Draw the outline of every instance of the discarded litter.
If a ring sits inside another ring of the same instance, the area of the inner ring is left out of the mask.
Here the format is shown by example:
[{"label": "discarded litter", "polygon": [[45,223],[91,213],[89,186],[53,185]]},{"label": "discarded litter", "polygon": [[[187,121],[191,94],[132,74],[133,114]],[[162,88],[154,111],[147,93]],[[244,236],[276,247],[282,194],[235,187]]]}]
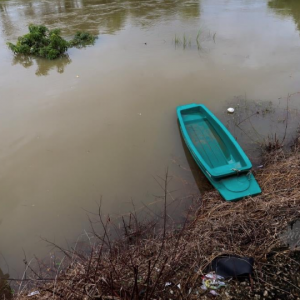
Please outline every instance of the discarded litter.
[{"label": "discarded litter", "polygon": [[223,280],[224,278],[223,277],[218,275],[214,273],[209,273],[205,275],[206,278],[213,279],[219,279]]},{"label": "discarded litter", "polygon": [[220,294],[218,293],[214,290],[211,290],[210,293],[211,294],[215,296],[218,296]]},{"label": "discarded litter", "polygon": [[216,290],[226,285],[225,282],[221,281],[222,280],[225,278],[223,277],[211,272],[202,277],[202,284],[201,289],[206,290]]},{"label": "discarded litter", "polygon": [[235,109],[230,107],[230,108],[227,109],[227,112],[231,114],[234,113]]},{"label": "discarded litter", "polygon": [[37,295],[41,294],[40,293],[39,291],[34,291],[30,293],[26,296],[31,297]]},{"label": "discarded litter", "polygon": [[171,282],[167,282],[166,281],[165,286],[169,286],[173,284]]}]

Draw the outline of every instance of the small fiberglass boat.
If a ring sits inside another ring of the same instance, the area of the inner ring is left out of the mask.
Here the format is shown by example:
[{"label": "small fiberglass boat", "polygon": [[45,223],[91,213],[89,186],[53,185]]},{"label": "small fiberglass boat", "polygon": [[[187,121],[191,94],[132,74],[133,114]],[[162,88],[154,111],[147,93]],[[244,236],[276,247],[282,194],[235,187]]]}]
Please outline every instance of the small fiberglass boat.
[{"label": "small fiberglass boat", "polygon": [[202,104],[190,104],[177,107],[177,115],[181,131],[186,144],[197,164],[208,179],[226,201],[232,201],[248,196],[253,196],[262,192],[251,171],[252,165],[250,161],[235,139],[221,122]]}]

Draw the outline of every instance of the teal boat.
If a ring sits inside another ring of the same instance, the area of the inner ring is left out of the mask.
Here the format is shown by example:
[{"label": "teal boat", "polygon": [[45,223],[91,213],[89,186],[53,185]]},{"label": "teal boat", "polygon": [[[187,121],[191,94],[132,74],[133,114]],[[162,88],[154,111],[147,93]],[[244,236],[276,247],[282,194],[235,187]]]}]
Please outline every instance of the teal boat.
[{"label": "teal boat", "polygon": [[222,123],[202,104],[190,104],[177,107],[177,115],[181,131],[186,144],[197,164],[208,179],[226,201],[230,201],[237,200],[247,196],[253,196],[262,192],[251,171],[252,164],[244,152],[234,138]]}]

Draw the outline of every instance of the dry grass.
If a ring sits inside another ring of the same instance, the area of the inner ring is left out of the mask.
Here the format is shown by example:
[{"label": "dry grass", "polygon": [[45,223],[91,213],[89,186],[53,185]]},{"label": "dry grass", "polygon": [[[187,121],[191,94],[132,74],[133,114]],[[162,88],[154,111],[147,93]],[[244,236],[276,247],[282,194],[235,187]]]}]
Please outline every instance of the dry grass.
[{"label": "dry grass", "polygon": [[[267,255],[270,251],[282,243],[278,236],[287,227],[288,223],[300,217],[300,153],[299,148],[296,144],[292,154],[285,156],[280,149],[267,156],[264,166],[255,175],[262,189],[262,194],[253,198],[248,198],[234,203],[226,202],[214,191],[206,193],[202,199],[196,199],[184,225],[178,230],[168,230],[165,210],[162,228],[158,234],[153,224],[141,225],[133,214],[129,220],[124,219],[123,236],[116,240],[112,240],[110,233],[112,226],[109,219],[104,221],[99,213],[99,222],[103,225],[104,233],[100,236],[94,232],[100,243],[93,247],[88,256],[83,256],[75,251],[71,252],[64,250],[65,257],[69,259],[69,267],[62,271],[57,270],[57,275],[49,281],[43,281],[42,274],[31,275],[31,289],[40,291],[39,299],[187,299],[201,299],[201,276],[214,257],[223,254],[234,254],[254,257],[257,266],[264,263]],[[15,299],[27,299],[29,285],[17,295]],[[168,193],[164,194],[166,200]]]}]

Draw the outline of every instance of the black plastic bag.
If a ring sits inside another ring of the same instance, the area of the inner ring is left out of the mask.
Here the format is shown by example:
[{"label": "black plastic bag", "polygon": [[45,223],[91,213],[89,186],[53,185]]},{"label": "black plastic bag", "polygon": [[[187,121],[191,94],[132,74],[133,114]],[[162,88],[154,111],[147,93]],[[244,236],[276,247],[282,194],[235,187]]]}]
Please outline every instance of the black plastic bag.
[{"label": "black plastic bag", "polygon": [[253,270],[254,259],[252,258],[246,257],[232,256],[228,255],[226,256],[220,256],[214,259],[211,264],[209,268],[210,271],[215,271],[216,274],[221,276],[225,278],[234,277],[241,277],[248,276],[252,274]]}]

